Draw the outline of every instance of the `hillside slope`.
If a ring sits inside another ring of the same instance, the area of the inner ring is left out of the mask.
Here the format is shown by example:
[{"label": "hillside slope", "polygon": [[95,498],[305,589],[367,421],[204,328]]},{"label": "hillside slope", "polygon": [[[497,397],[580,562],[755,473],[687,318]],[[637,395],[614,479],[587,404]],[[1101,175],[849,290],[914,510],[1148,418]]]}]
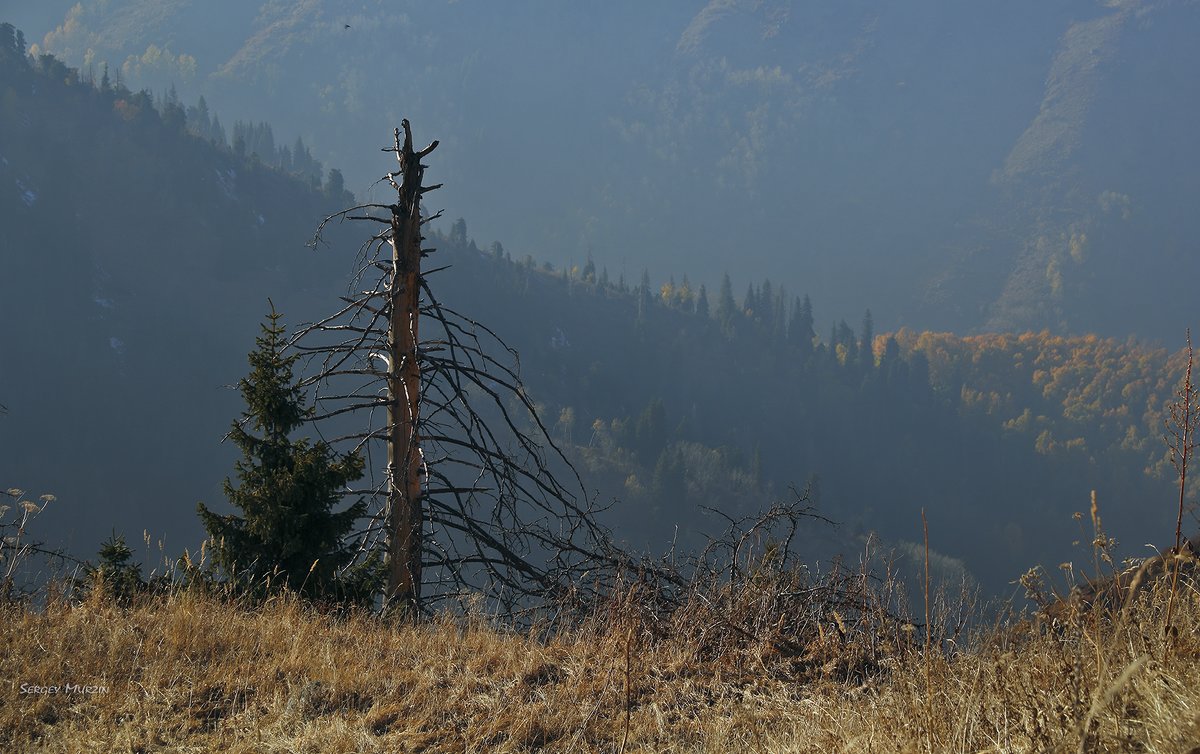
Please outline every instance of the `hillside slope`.
[{"label": "hillside slope", "polygon": [[[379,174],[373,155],[354,146],[378,140],[376,123],[411,115],[449,146],[437,169],[447,187],[438,201],[511,247],[569,267],[590,253],[613,270],[635,275],[646,265],[658,279],[684,271],[713,286],[725,271],[745,281],[768,277],[813,294],[817,308],[850,320],[872,305],[883,329],[1025,330],[1167,338],[1193,322],[1186,283],[1197,272],[1194,212],[1200,154],[1187,126],[1197,119],[1200,4],[1162,0],[1021,2],[987,5],[925,0],[896,5],[873,0],[805,2],[729,0],[652,7],[624,0],[593,8],[549,8],[541,3],[361,3],[352,9],[323,0],[295,3],[87,1],[30,35],[31,40],[73,65],[119,69],[133,87],[177,85],[189,102],[201,93],[230,117],[271,120],[289,140],[301,134],[325,160],[345,167],[353,189],[362,193]],[[520,190],[498,191],[520,162]]]},{"label": "hillside slope", "polygon": [[542,641],[535,635],[498,629],[481,620],[440,619],[421,626],[398,625],[367,615],[332,617],[285,598],[252,609],[194,593],[147,599],[125,608],[97,598],[33,613],[20,605],[0,604],[0,670],[12,685],[0,710],[0,742],[7,750],[74,754],[81,751],[298,751],[336,754],[376,750],[437,752],[720,751],[826,752],[833,751],[1068,751],[1093,745],[1097,751],[1191,751],[1199,744],[1200,664],[1196,660],[1200,610],[1194,589],[1184,589],[1176,606],[1179,641],[1171,648],[1161,632],[1166,591],[1158,588],[1113,622],[1111,613],[1083,612],[1052,631],[1032,631],[1026,622],[970,637],[953,633],[953,614],[942,612],[928,654],[898,631],[880,631],[833,610],[804,623],[804,641],[793,654],[777,651],[767,637],[720,642],[705,633],[720,624],[677,616],[667,630],[645,623],[618,601],[607,616]]},{"label": "hillside slope", "polygon": [[5,481],[58,494],[63,509],[49,512],[65,545],[88,553],[114,525],[138,539],[143,528],[157,537],[171,531],[173,544],[192,545],[199,531],[190,519],[197,499],[216,499],[235,453],[218,443],[241,408],[232,386],[243,373],[258,321],[268,309],[268,297],[293,318],[344,291],[343,266],[329,255],[317,255],[303,247],[317,219],[341,203],[287,177],[206,143],[161,117],[149,96],[122,89],[100,90],[81,83],[60,64],[45,72],[9,60],[0,60],[0,224],[4,229],[0,268],[3,359],[0,363],[0,400],[11,409],[0,421]]},{"label": "hillside slope", "polygon": [[[1059,562],[1079,532],[1071,513],[1087,508],[1089,491],[1097,490],[1107,524],[1131,551],[1172,531],[1164,452],[1157,428],[1182,367],[1165,352],[1132,342],[1040,335],[963,338],[910,331],[875,336],[869,316],[857,330],[840,321],[818,339],[812,304],[768,280],[735,297],[729,285],[712,293],[683,279],[632,285],[600,264],[562,270],[511,256],[498,245],[481,252],[461,220],[432,241],[439,265],[451,266],[431,279],[444,302],[495,329],[520,355],[524,378],[557,442],[569,450],[621,538],[660,551],[680,533],[690,543],[723,525],[697,512],[707,505],[733,515],[749,513],[796,487],[844,527],[813,530],[814,558],[876,530],[893,542],[917,539],[922,508],[931,522],[935,546],[998,593],[1033,562]],[[51,57],[34,65],[11,57],[0,62],[0,144],[13,145],[0,162],[0,219],[5,227],[0,316],[18,325],[1,334],[0,399],[11,411],[0,418],[4,483],[60,498],[47,514],[55,542],[87,556],[114,527],[134,540],[143,529],[174,553],[201,540],[195,502],[221,505],[220,481],[232,471],[234,451],[219,441],[242,408],[230,386],[246,371],[245,359],[269,297],[292,325],[316,319],[337,305],[361,239],[340,225],[316,251],[304,247],[318,220],[345,201],[189,133],[176,105],[157,110],[148,94],[89,86]]]}]

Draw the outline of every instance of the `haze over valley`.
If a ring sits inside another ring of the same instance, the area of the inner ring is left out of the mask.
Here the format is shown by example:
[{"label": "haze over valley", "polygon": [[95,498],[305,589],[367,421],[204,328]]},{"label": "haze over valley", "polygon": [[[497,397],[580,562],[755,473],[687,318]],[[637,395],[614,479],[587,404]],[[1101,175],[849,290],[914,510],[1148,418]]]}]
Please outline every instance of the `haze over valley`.
[{"label": "haze over valley", "polygon": [[391,130],[408,117],[420,140],[441,142],[428,161],[429,211],[445,210],[431,235],[440,296],[512,344],[541,417],[624,542],[659,551],[680,535],[695,543],[717,523],[704,507],[741,514],[803,490],[838,527],[812,524],[813,558],[860,547],[870,531],[902,550],[918,540],[924,508],[947,572],[1006,596],[1025,567],[1075,558],[1076,520],[1096,489],[1105,523],[1131,555],[1172,532],[1171,470],[1161,424],[1184,368],[1179,348],[1195,319],[1197,155],[1198,3],[1148,0],[990,3],[764,2],[552,4],[90,0],[29,4],[0,14],[24,34],[0,62],[0,261],[3,363],[0,367],[0,483],[57,495],[40,536],[86,558],[111,531],[166,540],[171,555],[203,540],[194,504],[221,505],[237,451],[220,440],[243,408],[236,390],[269,298],[292,326],[324,316],[348,290],[360,228],[336,224],[318,248],[305,248],[322,218],[357,201],[388,203]]}]

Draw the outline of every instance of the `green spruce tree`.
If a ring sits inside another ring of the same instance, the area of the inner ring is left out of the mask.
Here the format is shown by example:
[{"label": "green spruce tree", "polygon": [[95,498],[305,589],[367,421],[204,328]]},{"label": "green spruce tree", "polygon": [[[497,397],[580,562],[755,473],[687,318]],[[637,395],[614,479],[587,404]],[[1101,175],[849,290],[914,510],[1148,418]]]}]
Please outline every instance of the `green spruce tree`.
[{"label": "green spruce tree", "polygon": [[98,564],[94,565],[88,564],[85,568],[85,579],[78,584],[88,593],[97,588],[103,589],[106,595],[120,604],[128,603],[136,594],[146,588],[146,584],[141,575],[141,568],[136,562],[132,562],[133,554],[123,538],[114,532],[108,539],[103,542],[98,553]]},{"label": "green spruce tree", "polygon": [[874,331],[873,318],[870,309],[867,309],[864,318],[861,330],[861,334],[859,348],[859,358],[863,371],[868,372],[875,368],[874,351]]},{"label": "green spruce tree", "polygon": [[789,341],[795,346],[803,361],[813,353],[815,334],[812,305],[808,295],[805,295],[802,302],[798,297],[793,303],[791,320],[788,327],[787,336]]},{"label": "green spruce tree", "polygon": [[716,310],[716,317],[724,334],[728,337],[732,337],[734,333],[734,315],[736,311],[736,305],[732,292],[732,283],[726,272],[723,276],[719,291]]},{"label": "green spruce tree", "polygon": [[355,557],[346,540],[357,520],[366,515],[366,501],[360,500],[343,510],[336,510],[349,483],[361,478],[365,464],[357,454],[339,456],[325,443],[289,437],[312,414],[292,374],[297,355],[284,355],[284,329],[273,307],[249,357],[251,372],[237,383],[247,407],[240,421],[234,422],[229,436],[243,453],[235,467],[238,484],[225,479],[224,493],[242,515],[218,515],[199,503],[198,512],[214,544],[214,563],[240,588],[259,593],[267,587],[286,587],[310,597],[365,600],[377,585],[372,582],[380,573],[378,560],[370,560],[344,572]]}]

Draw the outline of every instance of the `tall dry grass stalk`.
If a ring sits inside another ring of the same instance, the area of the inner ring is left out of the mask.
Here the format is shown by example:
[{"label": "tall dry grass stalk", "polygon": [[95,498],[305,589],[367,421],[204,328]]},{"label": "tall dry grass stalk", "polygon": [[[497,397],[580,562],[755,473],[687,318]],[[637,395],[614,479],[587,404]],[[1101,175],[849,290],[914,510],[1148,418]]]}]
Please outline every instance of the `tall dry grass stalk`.
[{"label": "tall dry grass stalk", "polygon": [[924,508],[922,506],[921,513],[924,547],[924,571],[923,586],[925,629],[925,648],[924,660],[926,687],[927,709],[927,729],[932,730],[933,724],[932,704],[933,694],[931,661],[932,639],[932,626],[930,610],[930,557],[928,524]]},{"label": "tall dry grass stalk", "polygon": [[[1170,405],[1166,426],[1169,435],[1168,440],[1172,463],[1178,475],[1179,485],[1178,507],[1174,546],[1170,563],[1172,574],[1170,596],[1163,630],[1169,635],[1173,630],[1172,622],[1179,569],[1178,559],[1183,555],[1182,523],[1185,506],[1186,486],[1189,462],[1195,447],[1195,435],[1200,416],[1200,396],[1192,381],[1193,351],[1189,328],[1186,335],[1187,364],[1183,384],[1177,394],[1177,400]],[[1171,648],[1168,641],[1167,652]]]}]

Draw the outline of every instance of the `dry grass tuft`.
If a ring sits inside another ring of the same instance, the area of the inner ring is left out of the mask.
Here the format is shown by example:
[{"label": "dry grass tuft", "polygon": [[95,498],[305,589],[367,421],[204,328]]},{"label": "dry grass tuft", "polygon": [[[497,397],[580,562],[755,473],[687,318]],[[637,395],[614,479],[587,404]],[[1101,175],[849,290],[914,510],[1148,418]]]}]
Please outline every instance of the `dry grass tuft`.
[{"label": "dry grass tuft", "polygon": [[[1166,578],[1142,585],[1127,603],[1082,602],[1052,625],[1010,622],[954,644],[940,625],[926,654],[923,629],[886,620],[878,603],[779,605],[779,584],[763,590],[745,583],[740,594],[698,596],[671,615],[644,608],[648,598],[632,588],[578,625],[545,632],[505,630],[480,617],[443,617],[423,625],[390,625],[367,613],[328,614],[285,596],[252,608],[194,591],[144,597],[122,607],[98,592],[79,604],[59,599],[38,610],[22,604],[1,604],[0,749],[17,752],[602,752],[717,751],[808,752],[1188,752],[1200,745],[1200,594],[1190,574],[1183,575],[1175,598],[1171,647],[1162,631],[1171,589]],[[30,693],[30,685],[63,687],[70,683],[82,688]]]}]

